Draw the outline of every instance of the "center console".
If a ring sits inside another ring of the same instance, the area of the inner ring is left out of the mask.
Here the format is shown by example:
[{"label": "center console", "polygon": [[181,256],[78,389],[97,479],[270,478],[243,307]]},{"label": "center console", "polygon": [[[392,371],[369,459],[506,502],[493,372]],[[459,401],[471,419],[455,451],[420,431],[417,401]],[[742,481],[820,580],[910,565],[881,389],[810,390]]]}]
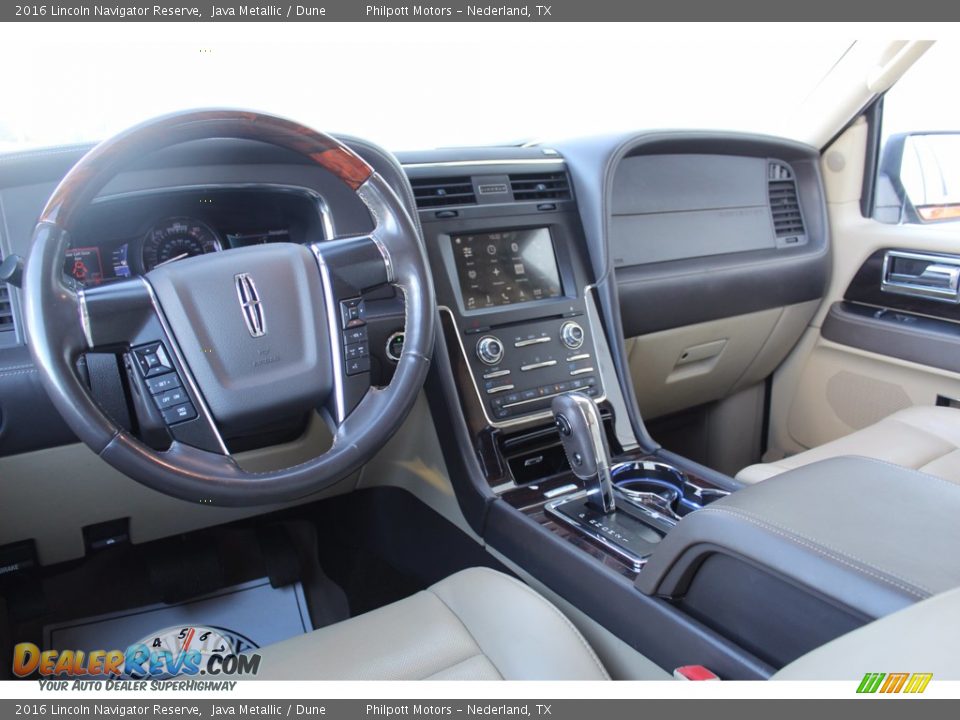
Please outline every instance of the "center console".
[{"label": "center console", "polygon": [[[642,422],[630,416],[614,361],[624,363],[615,284],[592,271],[591,257],[604,257],[595,233],[585,238],[565,161],[537,147],[438,151],[425,158],[403,159],[417,199],[441,314],[441,333],[427,390],[447,467],[463,516],[491,552],[534,578],[663,669],[699,664],[728,679],[764,679],[797,657],[868,622],[960,582],[960,571],[939,548],[960,544],[955,518],[960,511],[960,490],[911,471],[861,459],[844,458],[802,468],[748,488],[640,438]],[[586,223],[597,214],[597,198],[591,196],[582,207]]]},{"label": "center console", "polygon": [[[575,200],[562,159],[525,156],[514,161],[443,164],[416,163],[405,167],[417,197],[441,314],[442,328],[456,382],[460,414],[467,422],[471,449],[478,458],[488,491],[539,523],[544,528],[629,575],[638,573],[656,544],[682,516],[725,494],[726,490],[639,450],[631,429],[592,290],[592,273]],[[574,394],[588,399],[595,409],[616,482],[617,512],[598,512],[586,502],[584,480],[572,472],[554,421],[553,405]]]}]

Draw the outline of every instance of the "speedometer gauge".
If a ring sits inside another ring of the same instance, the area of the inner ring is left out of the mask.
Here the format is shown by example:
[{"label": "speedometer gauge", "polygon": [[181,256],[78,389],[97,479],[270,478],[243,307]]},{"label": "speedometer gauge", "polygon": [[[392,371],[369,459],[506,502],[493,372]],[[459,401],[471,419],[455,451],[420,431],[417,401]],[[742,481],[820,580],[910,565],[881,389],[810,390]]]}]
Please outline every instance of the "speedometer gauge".
[{"label": "speedometer gauge", "polygon": [[217,234],[203,222],[192,218],[180,217],[165,220],[153,227],[148,233],[144,241],[142,257],[145,271],[149,271],[159,265],[185,258],[220,251],[222,246]]}]

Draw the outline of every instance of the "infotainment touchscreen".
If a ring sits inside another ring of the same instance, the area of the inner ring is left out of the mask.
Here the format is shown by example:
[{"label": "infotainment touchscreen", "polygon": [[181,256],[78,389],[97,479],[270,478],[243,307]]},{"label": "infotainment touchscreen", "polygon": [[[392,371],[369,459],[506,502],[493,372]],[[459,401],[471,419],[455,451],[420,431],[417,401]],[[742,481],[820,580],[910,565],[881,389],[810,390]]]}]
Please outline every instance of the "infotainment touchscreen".
[{"label": "infotainment touchscreen", "polygon": [[458,234],[451,237],[454,259],[464,306],[467,311],[521,303],[557,297],[563,294],[550,231],[547,227],[476,234]]}]

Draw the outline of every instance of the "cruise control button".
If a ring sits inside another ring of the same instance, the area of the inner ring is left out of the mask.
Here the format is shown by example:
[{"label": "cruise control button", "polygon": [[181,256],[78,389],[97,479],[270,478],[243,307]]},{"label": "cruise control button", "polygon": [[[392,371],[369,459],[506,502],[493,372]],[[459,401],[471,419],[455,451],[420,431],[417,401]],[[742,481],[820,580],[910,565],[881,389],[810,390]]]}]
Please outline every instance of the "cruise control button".
[{"label": "cruise control button", "polygon": [[345,357],[349,360],[369,356],[369,347],[367,343],[356,343],[345,346]]},{"label": "cruise control button", "polygon": [[174,389],[163,392],[154,396],[154,401],[160,410],[187,402],[189,398],[183,388],[179,387]]},{"label": "cruise control button", "polygon": [[346,373],[348,376],[368,372],[370,369],[370,360],[369,356],[364,356],[346,360]]},{"label": "cruise control button", "polygon": [[181,383],[177,374],[173,372],[168,373],[160,376],[146,378],[145,382],[151,394],[155,395],[174,388],[180,387]]},{"label": "cruise control button", "polygon": [[161,413],[164,420],[169,426],[180,422],[191,420],[197,417],[197,413],[191,402],[187,402],[182,404],[167,408],[162,410]]}]

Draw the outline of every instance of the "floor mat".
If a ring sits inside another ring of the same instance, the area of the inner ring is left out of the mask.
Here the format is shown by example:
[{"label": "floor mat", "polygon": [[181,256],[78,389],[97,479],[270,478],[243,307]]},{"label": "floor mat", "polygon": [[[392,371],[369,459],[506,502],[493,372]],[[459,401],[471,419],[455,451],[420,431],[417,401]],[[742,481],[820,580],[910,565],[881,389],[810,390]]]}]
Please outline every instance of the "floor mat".
[{"label": "floor mat", "polygon": [[199,649],[203,652],[238,653],[275,643],[313,630],[301,583],[273,588],[266,577],[172,605],[160,604],[45,626],[43,634],[45,649],[95,650],[124,649],[140,642],[151,648],[162,648],[176,655],[186,646]]}]

